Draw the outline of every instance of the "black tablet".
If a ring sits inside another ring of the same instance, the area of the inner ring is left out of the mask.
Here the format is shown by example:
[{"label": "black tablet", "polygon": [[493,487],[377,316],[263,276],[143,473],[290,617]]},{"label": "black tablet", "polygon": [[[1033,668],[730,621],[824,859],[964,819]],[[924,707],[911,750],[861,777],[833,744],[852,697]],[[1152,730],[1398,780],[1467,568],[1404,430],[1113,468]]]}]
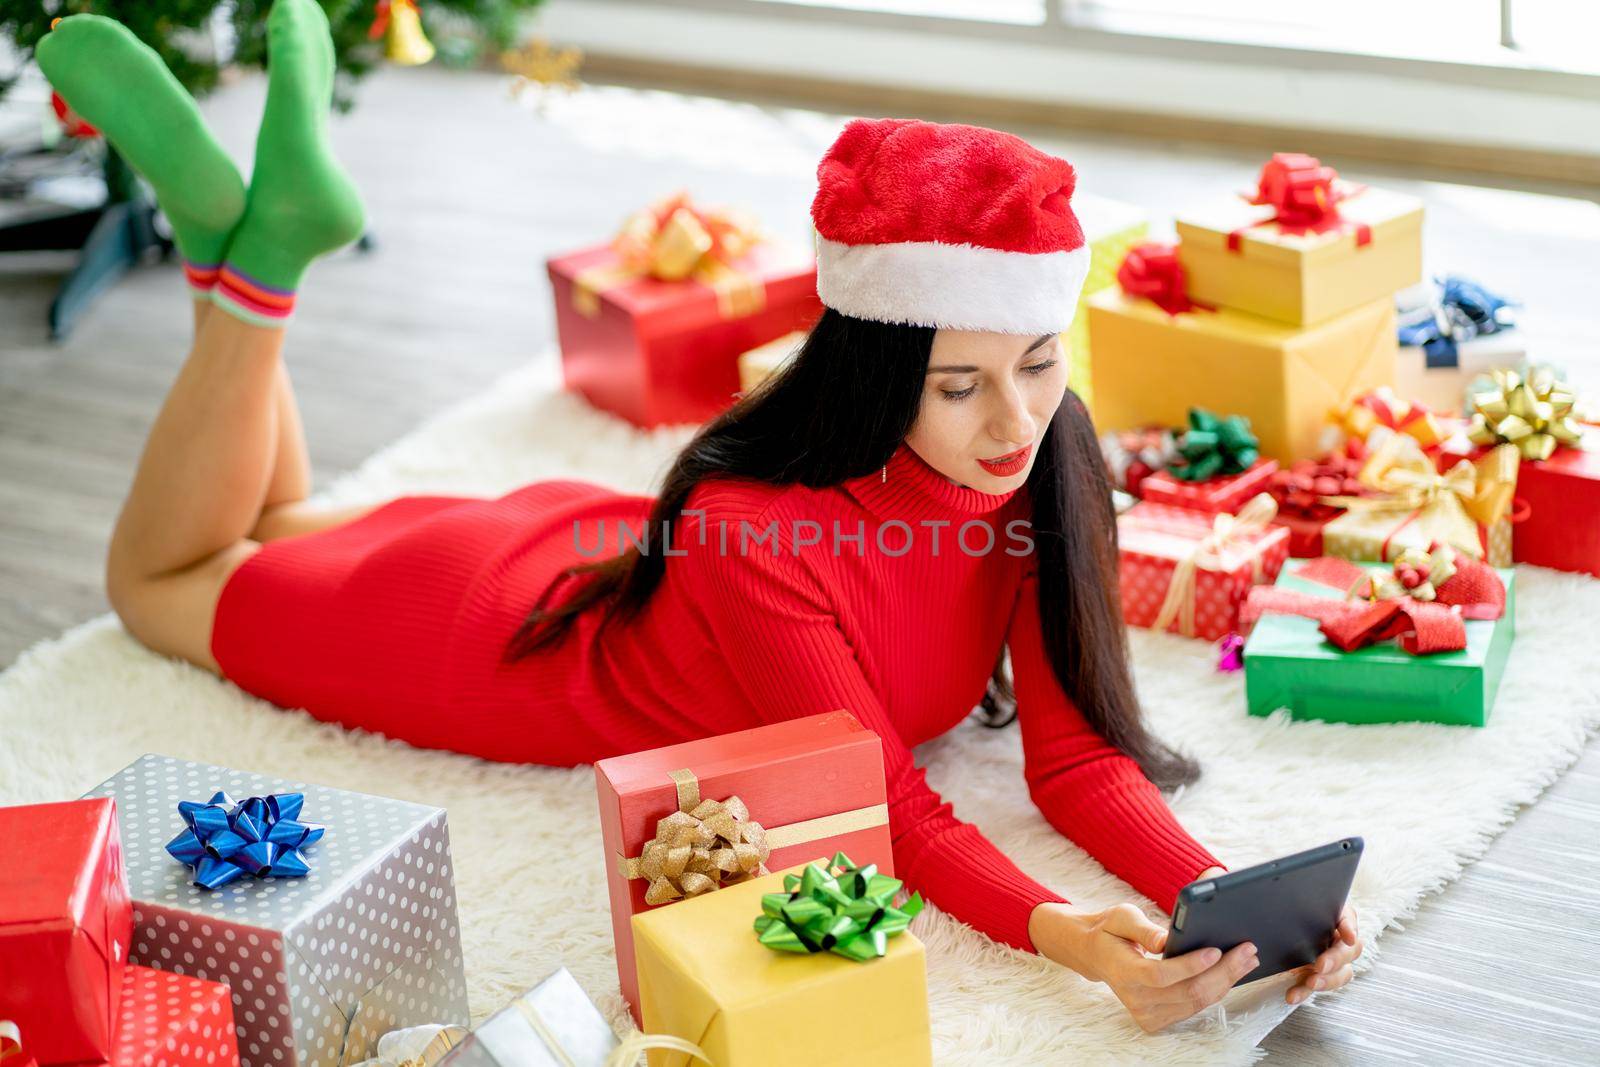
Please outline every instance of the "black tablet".
[{"label": "black tablet", "polygon": [[1257,947],[1259,965],[1241,980],[1242,984],[1312,963],[1335,940],[1337,926],[1363,847],[1361,837],[1351,837],[1263,864],[1192,883],[1179,892],[1164,953],[1168,958],[1210,946],[1226,951],[1249,940]]}]

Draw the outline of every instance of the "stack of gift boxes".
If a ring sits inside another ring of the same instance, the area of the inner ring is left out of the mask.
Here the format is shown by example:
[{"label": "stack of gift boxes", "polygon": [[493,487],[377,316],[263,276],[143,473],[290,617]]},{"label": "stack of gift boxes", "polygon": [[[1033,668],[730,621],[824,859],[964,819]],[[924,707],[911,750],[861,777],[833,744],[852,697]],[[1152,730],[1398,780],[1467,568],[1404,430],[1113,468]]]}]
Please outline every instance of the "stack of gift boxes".
[{"label": "stack of gift boxes", "polygon": [[[594,406],[644,428],[709,420],[776,373],[794,352],[823,309],[816,293],[815,256],[767,233],[748,215],[701,206],[680,192],[631,214],[610,240],[551,258],[546,265],[554,297],[564,383]],[[1133,206],[1081,193],[1072,201],[1091,249],[1091,268],[1080,297],[1080,313],[1065,336],[1074,388],[1087,401],[1091,390],[1090,337],[1082,303],[1113,284],[1117,264],[1146,231],[1145,213]]]},{"label": "stack of gift boxes", "polygon": [[1482,725],[1490,713],[1514,632],[1514,561],[1600,574],[1600,429],[1584,427],[1574,391],[1554,370],[1527,364],[1505,300],[1458,276],[1421,286],[1422,204],[1401,194],[1348,182],[1312,157],[1280,153],[1264,165],[1255,188],[1176,219],[1177,245],[1138,244],[1118,264],[1117,285],[1088,301],[1095,414],[1112,482],[1140,500],[1119,515],[1123,612],[1127,623],[1222,642],[1222,669],[1244,668],[1249,711],[1352,722],[1415,720]]},{"label": "stack of gift boxes", "polygon": [[839,711],[600,761],[595,769],[620,989],[641,1031],[620,1040],[568,972],[560,970],[470,1031],[448,830],[444,810],[158,756],[145,756],[76,802],[0,808],[0,1036],[18,1066],[92,1063],[159,1067],[385,1067],[632,1067],[642,1053],[652,1065],[930,1064],[931,1053],[924,948],[908,928],[923,906],[894,876],[881,742],[848,712]]},{"label": "stack of gift boxes", "polygon": [[342,1066],[366,1057],[382,1033],[425,1021],[468,1022],[447,821],[442,809],[147,755],[77,801],[0,809],[0,974],[5,975],[0,1017],[16,1026],[21,1053],[36,1064],[99,1063],[177,1067],[279,1067],[286,1064]]}]

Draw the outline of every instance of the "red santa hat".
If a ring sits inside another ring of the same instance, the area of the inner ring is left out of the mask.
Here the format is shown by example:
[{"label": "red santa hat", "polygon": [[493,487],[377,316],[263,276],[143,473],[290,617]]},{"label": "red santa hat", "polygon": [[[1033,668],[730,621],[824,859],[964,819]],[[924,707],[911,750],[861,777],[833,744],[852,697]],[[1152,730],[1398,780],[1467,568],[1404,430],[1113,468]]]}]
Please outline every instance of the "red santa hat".
[{"label": "red santa hat", "polygon": [[1071,164],[1039,151],[1013,135],[977,127],[901,119],[851,120],[821,160],[812,214],[817,237],[818,292],[823,304],[851,317],[885,322],[1032,335],[1065,331],[1070,326],[1089,266],[1089,250],[1070,202],[1076,178]]}]

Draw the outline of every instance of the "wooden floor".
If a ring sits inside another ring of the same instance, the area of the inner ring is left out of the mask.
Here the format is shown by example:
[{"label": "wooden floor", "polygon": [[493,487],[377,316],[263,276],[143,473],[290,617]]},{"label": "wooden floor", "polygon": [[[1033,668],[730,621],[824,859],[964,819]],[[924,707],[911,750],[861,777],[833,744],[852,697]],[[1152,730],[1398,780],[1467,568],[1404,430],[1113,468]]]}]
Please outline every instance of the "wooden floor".
[{"label": "wooden floor", "polygon": [[[378,251],[321,262],[309,275],[287,353],[305,410],[314,461],[323,480],[525,360],[549,357],[553,331],[543,257],[606,235],[630,207],[684,186],[708,200],[752,207],[778,233],[804,241],[814,162],[837,128],[837,120],[810,112],[609,88],[551,101],[543,114],[510,103],[505,78],[422,69],[384,71],[362,86],[358,110],[337,124],[339,146],[367,197]],[[1298,1012],[1266,1041],[1270,1063],[1600,1063],[1600,854],[1600,749],[1592,743],[1583,761],[1496,841],[1484,859],[1385,942],[1381,964],[1348,991]],[[47,256],[0,258],[0,667],[29,645],[106,610],[99,576],[105,541],[145,431],[188,343],[186,299],[171,264],[140,270],[109,293],[66,344],[47,341],[44,314],[66,261]],[[1426,174],[1359,172],[1355,176],[1413,188],[1429,200],[1429,267],[1460,270],[1521,295],[1536,315],[1539,352],[1600,384],[1593,277],[1600,246],[1600,209],[1594,202],[1432,183]],[[1083,189],[1147,205],[1156,217],[1246,183],[1251,160],[1185,145],[1023,131],[1077,163]],[[209,101],[207,110],[229,148],[247,160],[260,100],[260,83],[246,80]]]}]

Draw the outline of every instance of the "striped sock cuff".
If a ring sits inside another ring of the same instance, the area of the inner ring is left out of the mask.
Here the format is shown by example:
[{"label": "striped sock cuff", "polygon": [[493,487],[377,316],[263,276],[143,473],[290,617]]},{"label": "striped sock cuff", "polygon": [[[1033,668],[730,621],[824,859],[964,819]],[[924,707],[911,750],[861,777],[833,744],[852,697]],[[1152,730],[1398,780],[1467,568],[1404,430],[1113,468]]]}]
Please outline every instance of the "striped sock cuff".
[{"label": "striped sock cuff", "polygon": [[267,327],[279,327],[287,324],[292,315],[295,299],[295,290],[272,287],[249,277],[230,265],[224,265],[221,269],[212,296],[213,303],[246,322]]},{"label": "striped sock cuff", "polygon": [[221,264],[198,264],[184,259],[183,266],[186,280],[191,289],[198,294],[209,293],[217,283],[221,268]]}]

